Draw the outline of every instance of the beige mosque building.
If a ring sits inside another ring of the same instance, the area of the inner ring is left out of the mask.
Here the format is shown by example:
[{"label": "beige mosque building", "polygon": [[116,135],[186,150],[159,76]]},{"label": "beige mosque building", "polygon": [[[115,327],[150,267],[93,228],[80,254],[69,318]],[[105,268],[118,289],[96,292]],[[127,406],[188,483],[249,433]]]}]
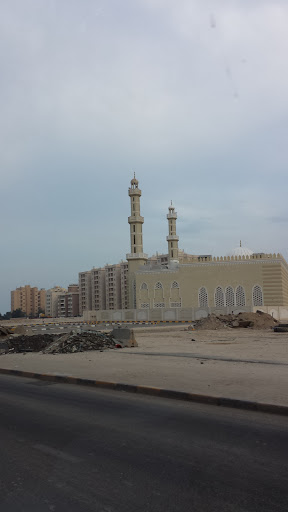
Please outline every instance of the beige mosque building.
[{"label": "beige mosque building", "polygon": [[[81,305],[81,282],[88,281],[88,287],[82,289],[82,307],[80,311],[87,320],[114,320],[155,321],[159,320],[176,321],[192,321],[213,313],[219,314],[261,310],[272,314],[275,318],[288,319],[288,265],[281,254],[254,253],[240,245],[230,256],[213,257],[209,255],[189,255],[178,249],[179,237],[177,233],[177,214],[172,202],[168,209],[167,219],[168,223],[167,246],[167,254],[149,257],[144,253],[142,227],[145,219],[141,216],[140,205],[141,192],[138,181],[134,175],[128,193],[130,198],[131,214],[128,219],[130,227],[130,251],[126,256],[127,261],[104,269],[95,269],[79,274],[80,298]],[[96,272],[102,280],[107,296],[95,309],[95,297],[101,294],[100,289],[96,292],[92,277]],[[111,285],[116,286],[116,272],[118,272],[118,284],[117,297],[113,299],[113,291],[109,292],[109,271],[111,274]],[[89,297],[89,305],[86,299],[87,293]]]}]

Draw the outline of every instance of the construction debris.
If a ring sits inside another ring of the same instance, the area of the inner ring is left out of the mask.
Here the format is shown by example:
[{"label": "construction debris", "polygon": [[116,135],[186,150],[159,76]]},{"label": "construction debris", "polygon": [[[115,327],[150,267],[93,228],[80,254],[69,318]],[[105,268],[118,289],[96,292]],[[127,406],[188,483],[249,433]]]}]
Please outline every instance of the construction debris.
[{"label": "construction debris", "polygon": [[55,340],[55,335],[46,334],[36,335],[29,336],[25,335],[10,336],[6,341],[6,345],[8,346],[8,353],[15,353],[34,352],[38,352],[42,350],[51,344]]},{"label": "construction debris", "polygon": [[278,322],[272,316],[261,311],[257,311],[256,313],[243,312],[236,315],[232,314],[228,315],[216,315],[212,314],[207,317],[194,322],[194,326],[195,330],[216,330],[230,328],[242,328],[261,329],[265,329],[274,328]]},{"label": "construction debris", "polygon": [[111,349],[120,348],[115,346],[118,345],[112,335],[113,334],[104,333],[99,331],[97,332],[84,332],[80,334],[65,334],[57,339],[43,350],[43,354],[50,354],[69,353],[82,352],[90,350],[97,350],[102,351],[107,349]]},{"label": "construction debris", "polygon": [[1,326],[0,327],[0,337],[5,337],[11,335],[13,331],[8,328]]},{"label": "construction debris", "polygon": [[123,344],[116,340],[111,333],[96,331],[92,332],[88,332],[64,334],[36,334],[31,336],[29,335],[11,335],[5,338],[5,342],[1,342],[0,347],[0,354],[11,353],[41,352],[44,354],[50,354],[71,353],[82,352],[90,350],[96,350],[101,351],[109,349],[122,348]]}]

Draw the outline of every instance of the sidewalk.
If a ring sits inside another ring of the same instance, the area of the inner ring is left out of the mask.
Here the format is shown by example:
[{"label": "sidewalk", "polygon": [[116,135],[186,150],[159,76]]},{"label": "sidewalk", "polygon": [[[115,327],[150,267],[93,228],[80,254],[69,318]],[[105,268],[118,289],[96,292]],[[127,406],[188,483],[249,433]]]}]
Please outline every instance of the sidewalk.
[{"label": "sidewalk", "polygon": [[[0,356],[0,368],[10,369],[57,375],[66,375],[80,378],[155,387],[200,394],[288,406],[288,333],[278,334],[271,331],[236,330],[230,329],[218,331],[186,331],[182,325],[177,329],[162,329],[156,332],[143,329],[135,331],[139,347],[99,352],[88,352],[72,354],[45,355],[38,353],[17,354]],[[251,362],[239,362],[243,360]]]}]

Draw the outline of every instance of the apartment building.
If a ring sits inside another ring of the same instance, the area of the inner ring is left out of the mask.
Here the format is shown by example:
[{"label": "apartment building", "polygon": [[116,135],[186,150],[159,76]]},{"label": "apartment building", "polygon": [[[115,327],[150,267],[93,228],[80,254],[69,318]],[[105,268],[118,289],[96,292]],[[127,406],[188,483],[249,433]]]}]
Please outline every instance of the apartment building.
[{"label": "apartment building", "polygon": [[121,262],[120,265],[120,270],[121,290],[121,309],[127,309],[128,307],[128,263],[127,261],[125,262]]},{"label": "apartment building", "polygon": [[90,271],[79,273],[79,314],[83,316],[83,311],[90,310],[123,309],[127,309],[128,305],[128,291],[127,287],[128,271],[128,262],[120,262],[122,263],[107,265],[102,268],[94,268]]},{"label": "apartment building", "polygon": [[19,287],[15,290],[11,291],[11,311],[15,311],[17,309],[21,309],[27,316],[31,316],[38,317],[40,309],[45,310],[46,290],[41,288],[39,291],[37,287],[31,287],[30,285],[26,285],[23,287]]},{"label": "apartment building", "polygon": [[79,316],[79,288],[78,284],[72,284],[68,286],[68,290],[64,293],[58,295],[57,302],[57,317],[75,317]]},{"label": "apartment building", "polygon": [[91,310],[92,306],[92,286],[91,279],[92,271],[87,271],[83,272],[79,272],[79,312],[80,316],[82,316],[84,310]]},{"label": "apartment building", "polygon": [[[58,300],[59,296],[64,296],[67,291],[68,290],[59,286],[56,286],[46,291],[46,299],[45,312],[46,316],[52,317],[53,318],[58,317],[59,313],[58,304]],[[60,316],[64,316],[62,314],[62,312]]]},{"label": "apartment building", "polygon": [[102,310],[106,309],[106,296],[105,273],[105,268],[93,268],[91,271],[91,293],[92,309],[97,310]]},{"label": "apartment building", "polygon": [[105,309],[108,310],[121,309],[121,271],[120,264],[115,264],[111,265],[105,265],[105,274],[106,296],[106,305]]}]

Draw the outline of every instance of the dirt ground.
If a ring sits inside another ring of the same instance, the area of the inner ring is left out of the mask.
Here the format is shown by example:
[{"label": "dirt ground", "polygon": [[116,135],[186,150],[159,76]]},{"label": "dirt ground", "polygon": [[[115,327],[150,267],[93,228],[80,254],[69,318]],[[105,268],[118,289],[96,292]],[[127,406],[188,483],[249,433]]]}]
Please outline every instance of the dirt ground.
[{"label": "dirt ground", "polygon": [[0,355],[0,367],[44,373],[58,374],[109,381],[152,386],[183,391],[250,400],[261,402],[288,405],[288,333],[275,333],[271,330],[233,329],[188,331],[183,325],[178,327],[155,329],[144,329],[135,330],[138,347],[100,352],[93,351],[81,353],[52,355],[37,353]]}]

